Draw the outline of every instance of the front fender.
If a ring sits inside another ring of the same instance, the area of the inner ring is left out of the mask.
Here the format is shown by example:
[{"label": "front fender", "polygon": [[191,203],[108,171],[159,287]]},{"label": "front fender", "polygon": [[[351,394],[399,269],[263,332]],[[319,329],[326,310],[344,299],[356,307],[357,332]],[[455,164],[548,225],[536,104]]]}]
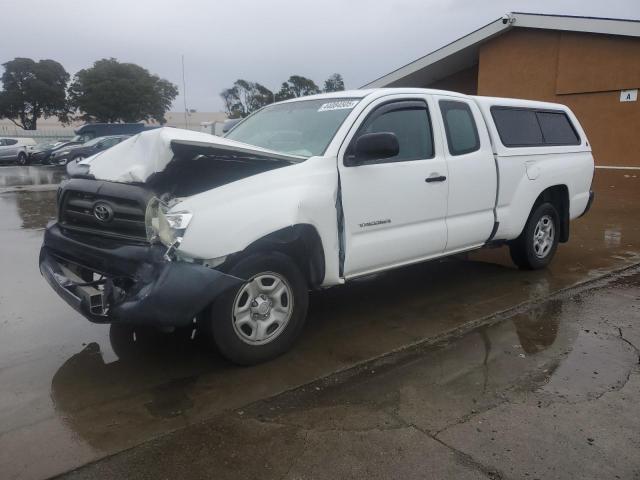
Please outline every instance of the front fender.
[{"label": "front fender", "polygon": [[337,171],[328,158],[313,158],[303,163],[253,176],[188,198],[179,204],[176,209],[189,211],[194,215],[179,248],[180,253],[192,258],[213,259],[239,252],[258,240],[281,229],[301,224],[311,225],[317,230],[323,246],[325,262],[325,280],[338,279],[338,236],[336,207],[337,183]]}]

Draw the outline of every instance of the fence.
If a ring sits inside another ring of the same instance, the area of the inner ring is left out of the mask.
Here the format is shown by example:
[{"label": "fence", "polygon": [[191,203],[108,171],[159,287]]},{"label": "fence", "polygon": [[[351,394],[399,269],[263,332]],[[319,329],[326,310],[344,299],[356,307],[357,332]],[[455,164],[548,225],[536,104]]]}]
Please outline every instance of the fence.
[{"label": "fence", "polygon": [[[61,127],[57,128],[39,128],[36,130],[24,130],[18,127],[12,125],[0,124],[0,137],[33,138],[39,143],[46,143],[61,140],[71,139],[75,134],[72,127],[65,128]],[[199,131],[209,133],[216,135],[221,135],[223,122],[219,121],[204,122],[200,125],[189,125],[186,129],[194,131]],[[185,128],[183,125],[179,128]]]},{"label": "fence", "polygon": [[44,143],[61,139],[70,139],[75,135],[72,128],[46,128],[35,130],[24,130],[14,126],[0,125],[0,136],[8,137],[27,138],[34,138],[37,143]]}]

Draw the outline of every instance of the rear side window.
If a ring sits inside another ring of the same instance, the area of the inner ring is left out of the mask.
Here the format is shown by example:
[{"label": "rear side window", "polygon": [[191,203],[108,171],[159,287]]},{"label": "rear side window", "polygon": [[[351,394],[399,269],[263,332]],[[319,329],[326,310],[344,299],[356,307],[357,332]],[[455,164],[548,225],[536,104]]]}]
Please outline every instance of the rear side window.
[{"label": "rear side window", "polygon": [[434,157],[434,150],[430,118],[426,104],[416,101],[403,101],[384,105],[375,110],[364,124],[357,136],[369,133],[390,132],[396,135],[400,148],[397,156],[382,160],[381,163],[428,159]]},{"label": "rear side window", "polygon": [[562,146],[563,145],[580,145],[580,139],[566,114],[560,111],[541,110],[505,107],[492,107],[491,112],[503,145],[510,147]]},{"label": "rear side window", "polygon": [[460,155],[472,152],[478,150],[480,146],[479,138],[474,118],[470,108],[467,103],[455,101],[440,101],[440,107],[444,122],[449,151],[451,155]]},{"label": "rear side window", "polygon": [[536,146],[544,144],[541,130],[537,120],[535,111],[506,108],[492,108],[492,115],[502,142],[506,147],[529,146]]},{"label": "rear side window", "polygon": [[580,140],[577,134],[566,115],[562,112],[537,112],[537,116],[542,132],[546,144],[561,145],[576,145],[580,144]]}]

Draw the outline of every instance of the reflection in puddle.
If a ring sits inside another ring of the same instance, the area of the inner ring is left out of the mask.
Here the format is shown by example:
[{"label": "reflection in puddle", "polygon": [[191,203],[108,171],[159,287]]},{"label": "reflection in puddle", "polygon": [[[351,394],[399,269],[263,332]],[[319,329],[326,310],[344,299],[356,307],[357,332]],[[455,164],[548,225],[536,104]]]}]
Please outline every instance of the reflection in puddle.
[{"label": "reflection in puddle", "polygon": [[562,302],[559,300],[552,300],[525,313],[516,315],[512,320],[516,330],[520,344],[526,354],[538,353],[543,351],[554,343],[558,334],[558,330],[562,311]]},{"label": "reflection in puddle", "polygon": [[604,234],[604,242],[607,247],[612,248],[619,247],[621,243],[622,234],[619,228],[614,230],[609,229],[605,229]]},{"label": "reflection in puddle", "polygon": [[[136,329],[135,337],[131,328],[110,325],[111,348],[118,358],[114,362],[107,363],[98,343],[90,343],[60,366],[51,381],[51,397],[56,411],[74,431],[95,448],[104,449],[112,439],[104,433],[114,428],[123,428],[121,416],[127,417],[133,409],[139,415],[168,419],[182,416],[194,406],[191,391],[200,375],[211,369],[213,364],[220,361],[205,345],[190,339],[190,332],[181,331],[169,334],[150,329]],[[102,412],[98,422],[94,416],[100,406],[109,402],[123,402],[116,411]],[[142,395],[143,399],[135,399],[137,393]]]},{"label": "reflection in puddle", "polygon": [[193,407],[193,401],[189,396],[189,390],[196,381],[196,376],[172,380],[152,389],[153,399],[145,405],[150,414],[155,417],[164,418],[168,418],[180,416]]},{"label": "reflection in puddle", "polygon": [[35,229],[44,228],[49,221],[54,219],[57,215],[56,196],[56,191],[33,191],[29,192],[25,191],[15,193],[16,204],[18,213],[22,221],[22,229]]},{"label": "reflection in puddle", "polygon": [[65,168],[53,167],[27,166],[28,167],[10,166],[0,167],[0,186],[7,187],[38,185],[59,184],[66,176]]}]

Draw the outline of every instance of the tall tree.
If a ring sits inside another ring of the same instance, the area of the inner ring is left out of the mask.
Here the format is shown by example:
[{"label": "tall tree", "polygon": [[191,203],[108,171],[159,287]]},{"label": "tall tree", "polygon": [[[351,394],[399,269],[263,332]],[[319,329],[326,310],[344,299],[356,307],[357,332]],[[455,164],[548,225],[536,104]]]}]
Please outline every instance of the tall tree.
[{"label": "tall tree", "polygon": [[283,100],[320,93],[320,90],[313,80],[297,75],[291,75],[287,82],[283,82],[280,90],[276,95],[276,100],[280,101]]},{"label": "tall tree", "polygon": [[61,64],[53,60],[41,60],[37,62],[28,58],[16,58],[3,64],[5,70],[1,78],[3,89],[0,93],[0,118],[6,118],[10,120],[16,125],[26,130],[35,130],[37,126],[37,120],[41,117],[57,116],[62,121],[68,121],[68,110],[66,94],[66,87],[70,77]]},{"label": "tall tree", "polygon": [[221,92],[221,96],[224,102],[226,112],[230,118],[239,118],[244,117],[268,104],[273,103],[274,97],[273,92],[259,83],[251,82],[242,79],[238,79],[231,88],[226,89]]},{"label": "tall tree", "polygon": [[69,89],[70,104],[81,113],[80,118],[86,121],[111,122],[132,122],[153,120],[162,124],[166,123],[165,114],[178,94],[178,87],[167,80],[152,74],[144,68],[132,63],[120,63],[114,58],[97,60],[91,68],[81,70],[75,75],[74,80]]},{"label": "tall tree", "polygon": [[341,91],[345,90],[343,78],[340,73],[335,73],[329,77],[324,83],[324,92],[330,92]]}]

